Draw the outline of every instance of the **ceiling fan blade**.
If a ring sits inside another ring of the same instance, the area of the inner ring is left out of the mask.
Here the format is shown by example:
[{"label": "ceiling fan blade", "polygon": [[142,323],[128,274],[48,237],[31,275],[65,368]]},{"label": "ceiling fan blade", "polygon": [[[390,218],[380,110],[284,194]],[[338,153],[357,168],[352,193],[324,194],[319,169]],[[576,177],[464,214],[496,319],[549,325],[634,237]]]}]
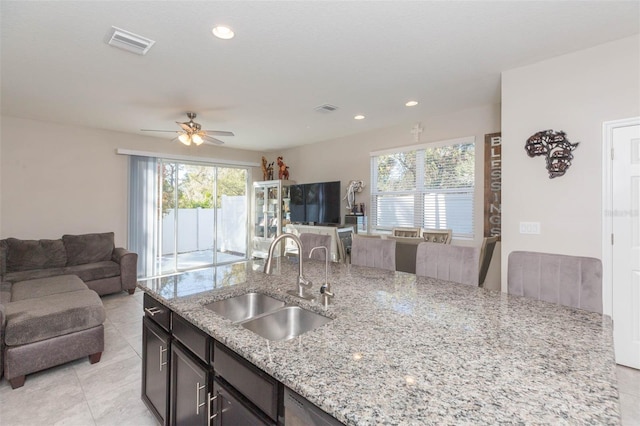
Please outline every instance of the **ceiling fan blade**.
[{"label": "ceiling fan blade", "polygon": [[220,145],[224,144],[224,142],[208,135],[207,135],[202,139],[204,139],[204,143],[211,145]]},{"label": "ceiling fan blade", "polygon": [[233,132],[227,131],[208,130],[203,130],[208,134],[219,136],[235,136]]},{"label": "ceiling fan blade", "polygon": [[176,122],[185,132],[189,132],[193,130],[187,121],[187,123],[180,122]]},{"label": "ceiling fan blade", "polygon": [[146,129],[140,129],[140,131],[155,132],[168,132],[177,133],[177,131],[173,130],[164,130]]}]

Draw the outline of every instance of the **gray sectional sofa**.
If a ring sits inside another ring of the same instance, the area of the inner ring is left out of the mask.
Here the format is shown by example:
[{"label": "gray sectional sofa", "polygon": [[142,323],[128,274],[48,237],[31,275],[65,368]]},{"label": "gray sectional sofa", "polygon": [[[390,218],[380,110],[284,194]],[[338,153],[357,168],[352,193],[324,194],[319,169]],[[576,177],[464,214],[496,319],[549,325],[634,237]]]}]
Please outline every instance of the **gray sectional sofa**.
[{"label": "gray sectional sofa", "polygon": [[22,386],[28,374],[86,356],[92,364],[99,361],[104,347],[104,328],[105,312],[99,295],[127,290],[131,294],[135,292],[137,268],[137,254],[114,246],[114,233],[65,235],[59,240],[22,240],[11,238],[0,241],[0,371],[14,388]]},{"label": "gray sectional sofa", "polygon": [[99,361],[104,348],[104,330],[103,326],[106,316],[101,300],[95,291],[91,290],[75,275],[61,275],[52,277],[23,281],[14,284],[2,283],[0,289],[2,332],[2,358],[5,377],[14,389],[22,386],[28,374],[87,356],[92,364]]},{"label": "gray sectional sofa", "polygon": [[114,244],[114,232],[77,235],[63,235],[61,239],[53,240],[23,240],[14,238],[0,239],[0,281],[12,283],[61,275],[77,275],[91,289],[102,295],[119,292],[126,290],[133,295],[137,281],[137,254],[122,248],[116,248]]}]

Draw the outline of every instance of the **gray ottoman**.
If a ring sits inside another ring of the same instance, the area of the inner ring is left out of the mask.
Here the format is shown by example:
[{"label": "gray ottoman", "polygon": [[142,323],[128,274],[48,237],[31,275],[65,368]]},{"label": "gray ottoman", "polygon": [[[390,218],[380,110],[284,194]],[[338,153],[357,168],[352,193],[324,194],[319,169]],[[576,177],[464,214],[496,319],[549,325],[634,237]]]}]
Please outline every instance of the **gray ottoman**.
[{"label": "gray ottoman", "polygon": [[27,374],[38,371],[89,355],[90,363],[98,362],[104,347],[104,331],[103,324],[106,317],[101,299],[95,291],[91,290],[75,275],[65,275],[14,283],[11,290],[11,301],[5,307],[6,322],[4,333],[4,375],[14,389],[23,385]]}]

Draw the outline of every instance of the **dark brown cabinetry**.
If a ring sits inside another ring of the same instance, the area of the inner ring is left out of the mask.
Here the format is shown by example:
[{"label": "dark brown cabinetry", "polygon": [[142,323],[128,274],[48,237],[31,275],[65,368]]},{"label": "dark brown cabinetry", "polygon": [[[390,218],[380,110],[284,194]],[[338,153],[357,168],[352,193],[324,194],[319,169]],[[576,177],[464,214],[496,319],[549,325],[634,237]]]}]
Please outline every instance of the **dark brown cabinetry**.
[{"label": "dark brown cabinetry", "polygon": [[[220,382],[228,384],[243,397],[236,402],[236,406],[241,405],[246,409],[253,412],[261,412],[270,419],[268,424],[276,424],[283,414],[282,393],[282,385],[276,380],[234,353],[218,342],[214,343],[214,369],[216,377]],[[235,410],[239,411],[243,408],[237,407]]]},{"label": "dark brown cabinetry", "polygon": [[142,390],[143,398],[160,423],[166,425],[167,415],[168,377],[169,367],[168,363],[169,357],[169,335],[147,318],[143,318],[143,357],[144,361]]},{"label": "dark brown cabinetry", "polygon": [[146,294],[144,298],[145,316],[143,320],[143,360],[142,399],[162,425],[212,425],[216,426],[259,425],[283,426],[285,422],[284,388],[282,384],[168,308]]},{"label": "dark brown cabinetry", "polygon": [[213,420],[213,426],[239,425],[274,426],[277,424],[254,407],[243,400],[243,396],[236,391],[230,386],[225,384],[220,378],[214,379],[213,387],[215,398],[214,404],[216,408],[216,414]]},{"label": "dark brown cabinetry", "polygon": [[172,425],[208,425],[211,412],[210,372],[205,365],[178,342],[174,342],[171,348],[171,370],[170,393],[170,416]]},{"label": "dark brown cabinetry", "polygon": [[[169,350],[171,338],[169,333],[170,329],[170,311],[164,307],[159,307],[146,299],[148,298],[145,294],[145,316],[143,320],[143,332],[142,349],[143,353],[142,384],[142,399],[161,425],[168,425],[168,398],[170,350]],[[161,319],[160,323],[155,321]]]}]

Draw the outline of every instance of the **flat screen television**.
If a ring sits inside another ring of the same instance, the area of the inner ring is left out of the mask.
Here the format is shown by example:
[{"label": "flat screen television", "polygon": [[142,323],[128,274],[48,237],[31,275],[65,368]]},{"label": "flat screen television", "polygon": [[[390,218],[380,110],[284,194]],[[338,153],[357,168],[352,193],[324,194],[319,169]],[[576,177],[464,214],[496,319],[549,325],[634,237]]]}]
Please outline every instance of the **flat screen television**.
[{"label": "flat screen television", "polygon": [[340,181],[334,182],[323,182],[294,185],[290,187],[290,218],[291,222],[305,224],[312,223],[320,225],[325,224],[341,224],[340,208],[341,194]]}]

